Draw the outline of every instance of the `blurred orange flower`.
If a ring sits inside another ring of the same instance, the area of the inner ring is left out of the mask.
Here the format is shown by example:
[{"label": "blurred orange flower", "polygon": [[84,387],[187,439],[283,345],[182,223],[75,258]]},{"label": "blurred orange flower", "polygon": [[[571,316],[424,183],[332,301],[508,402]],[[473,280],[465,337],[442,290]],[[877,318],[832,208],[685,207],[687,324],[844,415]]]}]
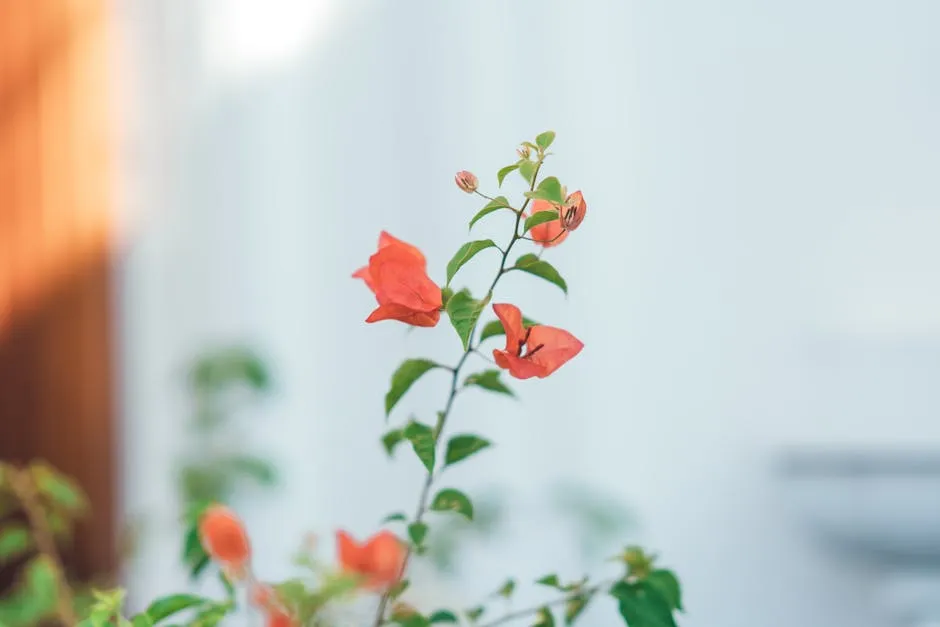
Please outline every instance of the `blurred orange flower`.
[{"label": "blurred orange flower", "polygon": [[251,555],[250,543],[244,526],[240,518],[228,508],[222,505],[213,505],[206,509],[199,521],[199,534],[202,545],[207,554],[215,561],[221,564],[229,578],[236,580],[244,577]]},{"label": "blurred orange flower", "polygon": [[494,304],[493,309],[503,326],[506,337],[506,346],[504,350],[494,349],[493,353],[495,361],[500,368],[508,370],[511,376],[520,379],[525,379],[533,377],[544,378],[553,373],[582,350],[583,343],[567,331],[553,327],[538,324],[525,329],[520,308],[510,304]]},{"label": "blurred orange flower", "polygon": [[363,577],[365,586],[374,590],[384,590],[398,581],[404,562],[406,553],[404,544],[390,531],[381,531],[360,545],[346,531],[338,531],[336,535],[337,539],[338,560],[342,569],[347,572],[357,574]]},{"label": "blurred orange flower", "polygon": [[383,231],[380,236],[378,251],[370,257],[368,265],[356,271],[352,277],[362,279],[375,295],[378,306],[365,321],[369,323],[390,319],[421,327],[433,327],[439,322],[442,305],[442,291],[428,276],[426,259],[419,249],[398,239]]}]

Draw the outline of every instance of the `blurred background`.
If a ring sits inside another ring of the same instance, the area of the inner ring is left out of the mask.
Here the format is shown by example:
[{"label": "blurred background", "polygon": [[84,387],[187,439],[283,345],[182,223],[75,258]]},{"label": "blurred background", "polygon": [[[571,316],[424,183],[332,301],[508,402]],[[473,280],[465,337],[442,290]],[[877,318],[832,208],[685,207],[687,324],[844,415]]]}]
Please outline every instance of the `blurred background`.
[{"label": "blurred background", "polygon": [[[550,128],[558,133],[548,170],[588,199],[590,219],[549,257],[570,283],[569,299],[550,286],[510,275],[502,286],[532,318],[570,329],[587,344],[577,361],[548,380],[516,384],[522,402],[470,393],[458,403],[453,424],[497,442],[483,463],[455,469],[453,479],[491,506],[486,528],[468,536],[457,570],[430,559],[419,593],[439,604],[472,604],[511,575],[525,581],[555,570],[575,576],[604,569],[603,558],[634,542],[654,548],[685,583],[686,627],[889,625],[870,601],[880,567],[848,563],[813,542],[786,501],[776,462],[791,449],[889,451],[893,460],[940,446],[940,244],[940,38],[940,5],[929,0],[645,1],[221,0],[5,0],[0,6],[0,452],[6,460],[47,459],[84,484],[94,509],[68,559],[77,577],[120,576],[129,586],[132,607],[187,584],[179,554],[184,495],[221,489],[246,516],[264,578],[287,577],[290,557],[308,531],[329,542],[338,525],[364,537],[390,512],[413,507],[422,468],[406,456],[390,465],[377,440],[385,428],[382,401],[391,371],[406,356],[450,359],[460,348],[447,325],[417,334],[393,323],[364,326],[373,298],[350,274],[371,255],[381,228],[424,248],[437,281],[480,204],[454,188],[453,172],[469,168],[490,193],[518,143]],[[427,415],[440,405],[444,382],[427,379],[402,414]],[[492,272],[482,256],[459,276],[477,290]],[[479,231],[503,239],[508,225],[495,219]],[[610,613],[587,614],[590,625],[610,625]]]}]

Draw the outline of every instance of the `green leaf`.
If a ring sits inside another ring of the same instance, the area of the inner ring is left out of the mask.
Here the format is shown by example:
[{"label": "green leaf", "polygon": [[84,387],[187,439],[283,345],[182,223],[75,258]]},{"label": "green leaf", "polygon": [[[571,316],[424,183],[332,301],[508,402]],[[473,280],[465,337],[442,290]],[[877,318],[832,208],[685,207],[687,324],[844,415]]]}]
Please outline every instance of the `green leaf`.
[{"label": "green leaf", "polygon": [[646,577],[646,581],[652,586],[657,589],[660,593],[668,602],[671,608],[680,611],[684,611],[682,604],[682,599],[680,582],[674,573],[668,570],[662,569],[658,569],[653,571]]},{"label": "green leaf", "polygon": [[407,516],[402,512],[398,512],[387,515],[382,521],[382,524],[393,522],[403,522],[407,520]]},{"label": "green leaf", "polygon": [[405,438],[410,441],[417,456],[429,473],[433,471],[435,463],[435,441],[432,429],[428,426],[421,423],[412,421],[405,428],[403,432]]},{"label": "green leaf", "polygon": [[482,301],[478,301],[472,298],[469,291],[463,290],[453,296],[448,303],[447,310],[451,323],[461,340],[463,348],[467,350],[473,330],[483,309],[488,302],[488,298]]},{"label": "green leaf", "polygon": [[209,558],[203,547],[199,536],[197,518],[190,521],[187,531],[184,537],[183,558],[184,563],[189,567],[190,575],[191,579],[196,579],[199,575],[209,564]]},{"label": "green leaf", "polygon": [[385,397],[385,410],[387,416],[412,385],[427,372],[440,366],[434,362],[426,359],[408,359],[401,364],[392,376],[390,388]]},{"label": "green leaf", "polygon": [[527,183],[531,186],[537,170],[537,163],[529,160],[519,161],[518,168],[520,173]]},{"label": "green leaf", "polygon": [[526,192],[525,196],[530,199],[543,200],[559,205],[564,204],[565,200],[563,190],[559,180],[555,177],[548,177],[541,181],[536,189],[530,192]]},{"label": "green leaf", "polygon": [[562,588],[558,576],[555,574],[548,574],[539,579],[534,583],[546,586],[561,590]]},{"label": "green leaf", "polygon": [[[505,330],[499,320],[494,320],[485,324],[481,331],[480,342],[491,337],[505,335]],[[526,328],[537,325],[537,322],[523,316],[523,326]]]},{"label": "green leaf", "polygon": [[476,606],[465,611],[465,613],[471,621],[477,621],[483,614],[486,609],[482,606]]},{"label": "green leaf", "polygon": [[26,526],[18,524],[9,524],[0,531],[0,563],[16,560],[32,549],[34,544],[29,530]]},{"label": "green leaf", "polygon": [[543,150],[546,150],[553,142],[555,138],[555,131],[547,131],[540,134],[536,137],[536,142],[537,146]]},{"label": "green leaf", "polygon": [[453,437],[449,440],[445,456],[445,465],[449,466],[457,463],[486,448],[492,445],[490,442],[475,435],[469,434],[461,434]]},{"label": "green leaf", "polygon": [[500,188],[506,176],[520,167],[520,163],[516,163],[502,168],[498,171],[497,175],[498,181]]},{"label": "green leaf", "polygon": [[46,464],[40,462],[32,465],[30,470],[40,494],[73,515],[81,514],[87,511],[87,497],[78,485],[68,477],[58,472]]},{"label": "green leaf", "polygon": [[590,594],[582,594],[569,598],[565,603],[565,613],[564,611],[565,624],[569,626],[573,624],[579,615],[584,611],[592,597]]},{"label": "green leaf", "polygon": [[235,455],[221,462],[231,471],[238,474],[249,477],[261,485],[270,486],[277,483],[277,473],[273,464],[265,460],[255,457],[247,455]]},{"label": "green leaf", "polygon": [[382,437],[381,441],[385,449],[388,456],[392,456],[397,445],[406,439],[402,429],[393,429],[388,432]]},{"label": "green leaf", "polygon": [[497,595],[506,599],[510,599],[516,587],[516,583],[514,579],[508,579],[496,592]]},{"label": "green leaf", "polygon": [[559,287],[567,296],[567,285],[565,281],[554,267],[547,262],[540,259],[534,254],[529,253],[522,256],[517,260],[514,268],[544,279]]},{"label": "green leaf", "polygon": [[201,606],[211,601],[203,597],[189,594],[176,594],[156,599],[150,604],[145,613],[156,623],[175,614],[185,610]]},{"label": "green leaf", "polygon": [[544,606],[536,612],[535,623],[533,623],[533,627],[555,627],[555,621],[550,609],[546,606]]},{"label": "green leaf", "polygon": [[413,522],[408,527],[408,535],[412,542],[416,546],[421,546],[425,540],[428,530],[428,526],[422,522]]},{"label": "green leaf", "polygon": [[657,589],[645,581],[632,582],[620,581],[610,589],[610,593],[618,602],[620,614],[629,627],[677,627],[672,609],[666,598],[661,595]]},{"label": "green leaf", "polygon": [[130,624],[134,627],[151,627],[155,624],[153,620],[150,616],[145,613],[141,613],[133,617]]},{"label": "green leaf", "polygon": [[450,287],[444,286],[441,291],[442,293],[442,307],[446,308],[446,305],[450,298],[453,296],[454,292]]},{"label": "green leaf", "polygon": [[496,247],[496,245],[490,238],[485,240],[477,240],[465,243],[458,250],[447,265],[446,274],[447,272],[447,284],[449,284],[459,269],[477,254],[483,250]]},{"label": "green leaf", "polygon": [[526,233],[536,226],[559,219],[559,215],[557,210],[548,210],[546,211],[539,211],[527,218],[524,224],[524,233]]},{"label": "green leaf", "polygon": [[454,511],[464,516],[469,520],[473,520],[473,507],[471,502],[465,494],[455,489],[446,488],[439,491],[432,501],[430,508],[433,511]]},{"label": "green leaf", "polygon": [[469,375],[464,382],[464,387],[471,386],[476,386],[486,390],[510,396],[515,396],[511,389],[500,380],[501,370],[490,369],[482,372]]},{"label": "green leaf", "polygon": [[394,617],[391,619],[401,627],[426,627],[430,624],[429,620],[420,614],[415,613],[405,616]]},{"label": "green leaf", "polygon": [[410,581],[406,579],[402,579],[395,584],[388,590],[388,594],[391,599],[396,599],[402,595],[406,591],[410,585]]},{"label": "green leaf", "polygon": [[[508,199],[502,196],[498,196],[482,208],[471,220],[469,224],[469,228],[472,229],[475,223],[487,215],[501,209],[512,209]],[[517,166],[510,166],[514,169]],[[503,181],[500,178],[500,183]]]},{"label": "green leaf", "polygon": [[438,610],[431,614],[428,621],[432,624],[437,623],[451,623],[455,624],[460,622],[454,613],[447,610]]}]

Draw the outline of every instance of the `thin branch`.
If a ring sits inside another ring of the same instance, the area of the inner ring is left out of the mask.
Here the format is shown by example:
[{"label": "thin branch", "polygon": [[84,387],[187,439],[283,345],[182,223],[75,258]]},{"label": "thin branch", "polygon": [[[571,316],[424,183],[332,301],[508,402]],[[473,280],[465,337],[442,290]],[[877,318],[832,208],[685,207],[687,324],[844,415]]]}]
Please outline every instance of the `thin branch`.
[{"label": "thin branch", "polygon": [[479,627],[495,627],[517,619],[526,617],[535,614],[542,609],[546,607],[552,607],[562,605],[574,599],[585,596],[590,596],[614,584],[617,580],[608,580],[580,590],[572,591],[566,595],[545,603],[519,610],[509,612],[498,618],[490,622],[479,625]]}]

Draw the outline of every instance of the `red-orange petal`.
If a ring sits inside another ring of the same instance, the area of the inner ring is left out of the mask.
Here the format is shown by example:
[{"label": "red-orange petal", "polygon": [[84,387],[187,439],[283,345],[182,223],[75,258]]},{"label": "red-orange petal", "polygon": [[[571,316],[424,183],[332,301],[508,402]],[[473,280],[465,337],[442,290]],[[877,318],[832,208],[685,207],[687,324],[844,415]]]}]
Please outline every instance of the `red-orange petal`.
[{"label": "red-orange petal", "polygon": [[379,239],[378,250],[391,246],[396,247],[406,252],[421,264],[422,268],[426,268],[426,259],[420,249],[397,238],[385,231],[381,231]]},{"label": "red-orange petal", "polygon": [[266,612],[265,623],[266,627],[293,627],[296,623],[290,614],[281,609],[276,609]]},{"label": "red-orange petal", "polygon": [[517,354],[520,340],[524,337],[525,331],[523,323],[523,318],[520,309],[514,305],[505,303],[493,304],[493,310],[500,321],[505,332],[506,338],[506,346],[505,351],[512,354]]},{"label": "red-orange petal", "polygon": [[347,532],[340,530],[336,531],[337,551],[337,558],[340,566],[344,571],[358,573],[362,571],[365,555],[363,549]]},{"label": "red-orange petal", "polygon": [[404,249],[394,246],[389,246],[370,257],[369,271],[375,285],[377,301],[381,304],[395,304],[404,306],[415,311],[431,311],[442,307],[442,291],[427,275],[423,267],[415,263],[414,257]]},{"label": "red-orange petal", "polygon": [[508,370],[510,375],[518,379],[526,379],[534,377],[542,378],[546,376],[545,366],[528,358],[520,357],[506,351],[493,350],[494,359],[499,367],[503,369]]},{"label": "red-orange petal", "polygon": [[[556,246],[563,242],[567,237],[567,232],[563,227],[560,219],[538,225],[529,230],[529,236],[538,244],[546,248]],[[532,214],[544,211],[558,211],[556,207],[547,201],[541,200],[537,200],[532,203]]]},{"label": "red-orange petal", "polygon": [[583,343],[568,331],[556,327],[537,325],[531,328],[527,344],[527,350],[532,356],[527,358],[542,368],[542,374],[537,376],[543,378],[550,375],[578,354],[583,348]]},{"label": "red-orange petal", "polygon": [[388,531],[381,531],[368,540],[364,548],[368,556],[368,569],[369,585],[374,588],[386,588],[397,581],[401,573],[406,553],[404,545],[395,535]]},{"label": "red-orange petal", "polygon": [[240,570],[249,559],[251,554],[250,545],[246,531],[240,518],[227,507],[220,505],[213,505],[206,509],[200,518],[198,527],[201,542],[206,552],[213,560],[228,565],[231,570]]},{"label": "red-orange petal", "polygon": [[367,323],[372,323],[384,320],[396,320],[413,326],[422,327],[433,327],[437,325],[440,319],[440,311],[437,309],[430,311],[416,311],[400,305],[390,304],[381,305],[372,312],[366,320]]},{"label": "red-orange petal", "polygon": [[370,273],[368,266],[364,266],[355,272],[352,276],[354,278],[358,278],[363,280],[368,288],[375,294],[375,285]]}]

